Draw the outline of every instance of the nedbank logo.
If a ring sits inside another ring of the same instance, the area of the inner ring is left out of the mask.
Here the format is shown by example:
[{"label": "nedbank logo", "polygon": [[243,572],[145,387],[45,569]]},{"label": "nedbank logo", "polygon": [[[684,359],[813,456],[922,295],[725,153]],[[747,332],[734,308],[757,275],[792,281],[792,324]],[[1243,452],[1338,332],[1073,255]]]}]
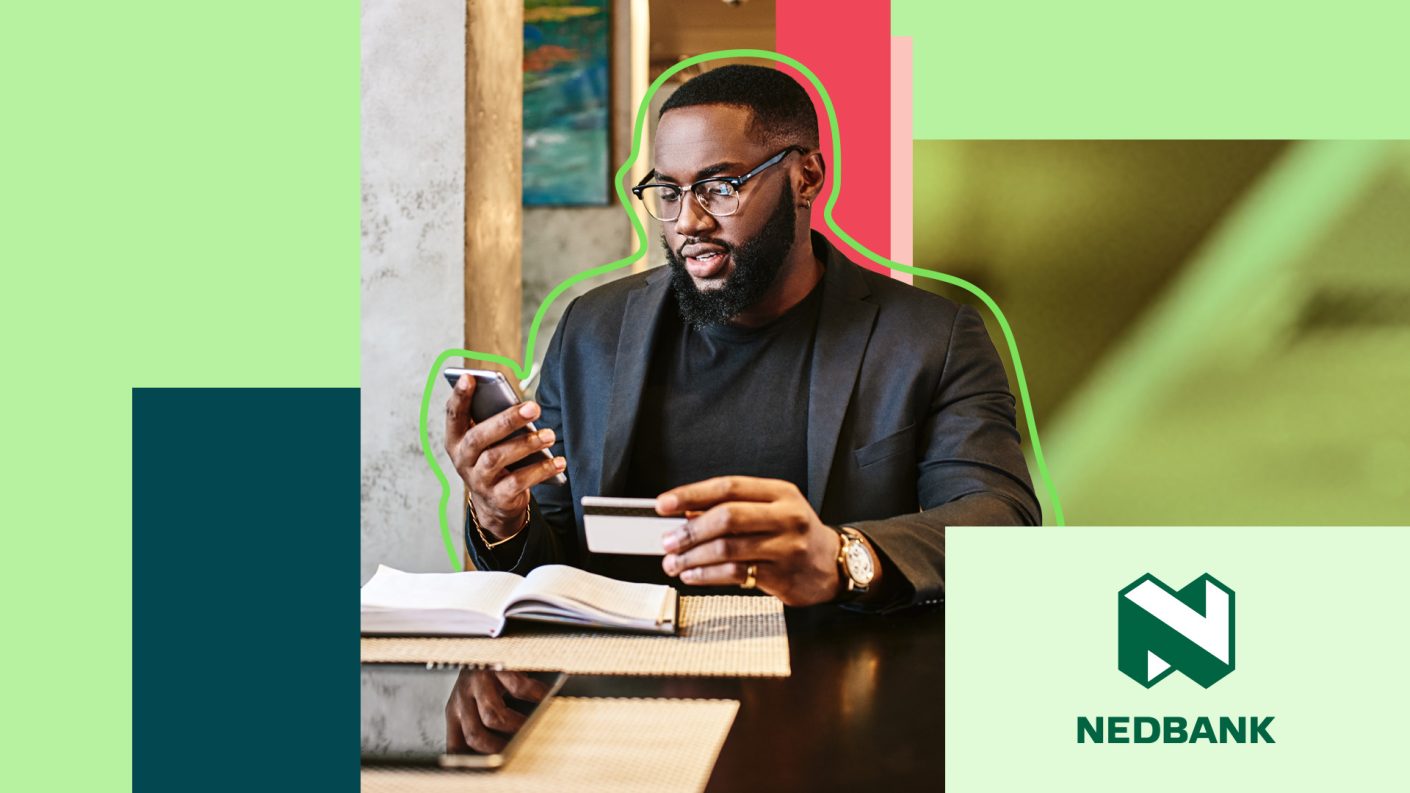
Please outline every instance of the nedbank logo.
[{"label": "nedbank logo", "polygon": [[1148,689],[1177,670],[1206,689],[1234,670],[1234,592],[1206,573],[1177,591],[1150,574],[1144,575],[1120,591],[1118,599],[1118,669]]},{"label": "nedbank logo", "polygon": [[[1148,573],[1118,592],[1118,666],[1120,671],[1149,689],[1177,669],[1206,689],[1234,670],[1234,592],[1206,573],[1177,591]],[[1200,743],[1275,744],[1269,729],[1273,716],[1195,716],[1113,715],[1089,717],[1077,716],[1077,743],[1105,744]]]}]

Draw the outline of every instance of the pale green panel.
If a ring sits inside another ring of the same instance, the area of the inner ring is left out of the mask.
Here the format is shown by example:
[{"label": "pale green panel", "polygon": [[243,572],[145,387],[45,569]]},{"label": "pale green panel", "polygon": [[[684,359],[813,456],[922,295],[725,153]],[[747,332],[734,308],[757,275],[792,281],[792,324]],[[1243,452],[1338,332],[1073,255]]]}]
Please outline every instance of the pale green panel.
[{"label": "pale green panel", "polygon": [[[1386,790],[1403,784],[1401,705],[1410,699],[1410,681],[1403,672],[1403,559],[1410,555],[1410,529],[1402,527],[1255,527],[960,528],[948,532],[946,628],[946,790],[960,793],[995,790],[1150,791],[1229,790]],[[1148,689],[1117,671],[1117,592],[1148,572],[1177,590],[1207,572],[1234,591],[1234,670],[1207,690],[1177,672]],[[1273,745],[1077,744],[1077,716],[1272,716]]]}]

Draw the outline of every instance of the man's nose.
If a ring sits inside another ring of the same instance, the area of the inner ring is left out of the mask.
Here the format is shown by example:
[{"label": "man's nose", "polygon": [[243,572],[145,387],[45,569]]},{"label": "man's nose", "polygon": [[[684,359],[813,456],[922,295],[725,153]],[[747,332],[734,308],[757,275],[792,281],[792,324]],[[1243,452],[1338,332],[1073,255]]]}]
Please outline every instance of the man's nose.
[{"label": "man's nose", "polygon": [[683,196],[680,214],[675,223],[675,232],[679,235],[689,237],[696,237],[701,236],[701,232],[709,230],[716,225],[714,216],[706,212],[693,192],[689,192]]}]

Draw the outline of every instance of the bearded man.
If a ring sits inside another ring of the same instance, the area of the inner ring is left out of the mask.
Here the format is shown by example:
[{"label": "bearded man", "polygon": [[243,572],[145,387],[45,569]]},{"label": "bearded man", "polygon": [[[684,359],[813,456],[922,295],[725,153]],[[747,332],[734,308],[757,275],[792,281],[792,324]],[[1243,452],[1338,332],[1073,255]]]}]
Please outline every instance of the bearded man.
[{"label": "bearded man", "polygon": [[[1029,525],[1041,519],[1015,425],[1015,403],[1000,361],[977,311],[857,266],[809,226],[810,208],[823,187],[825,170],[813,104],[798,82],[774,68],[732,65],[707,72],[683,84],[661,107],[651,172],[633,191],[657,221],[670,266],[623,278],[588,292],[568,305],[545,356],[536,399],[476,425],[467,416],[474,382],[463,377],[447,403],[447,449],[469,491],[465,542],[477,568],[524,572],[541,564],[564,563],[621,579],[707,588],[757,588],[793,606],[837,602],[854,609],[883,612],[942,599],[947,525]],[[589,553],[580,498],[585,495],[656,497],[659,514],[689,516],[683,528],[663,536],[663,558]],[[549,448],[553,459],[513,470],[508,465]],[[540,432],[508,437],[532,420]],[[566,472],[566,486],[547,481]]]}]

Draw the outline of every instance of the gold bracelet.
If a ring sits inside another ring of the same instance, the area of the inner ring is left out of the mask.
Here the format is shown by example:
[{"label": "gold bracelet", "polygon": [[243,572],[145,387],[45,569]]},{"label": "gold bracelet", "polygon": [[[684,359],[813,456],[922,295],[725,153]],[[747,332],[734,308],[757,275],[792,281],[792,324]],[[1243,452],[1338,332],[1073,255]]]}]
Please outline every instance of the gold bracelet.
[{"label": "gold bracelet", "polygon": [[531,517],[532,500],[527,506],[523,525],[513,534],[505,538],[491,542],[481,527],[475,514],[470,492],[467,489],[466,502],[470,518],[480,538],[487,549],[492,549],[512,540],[528,527]]}]

